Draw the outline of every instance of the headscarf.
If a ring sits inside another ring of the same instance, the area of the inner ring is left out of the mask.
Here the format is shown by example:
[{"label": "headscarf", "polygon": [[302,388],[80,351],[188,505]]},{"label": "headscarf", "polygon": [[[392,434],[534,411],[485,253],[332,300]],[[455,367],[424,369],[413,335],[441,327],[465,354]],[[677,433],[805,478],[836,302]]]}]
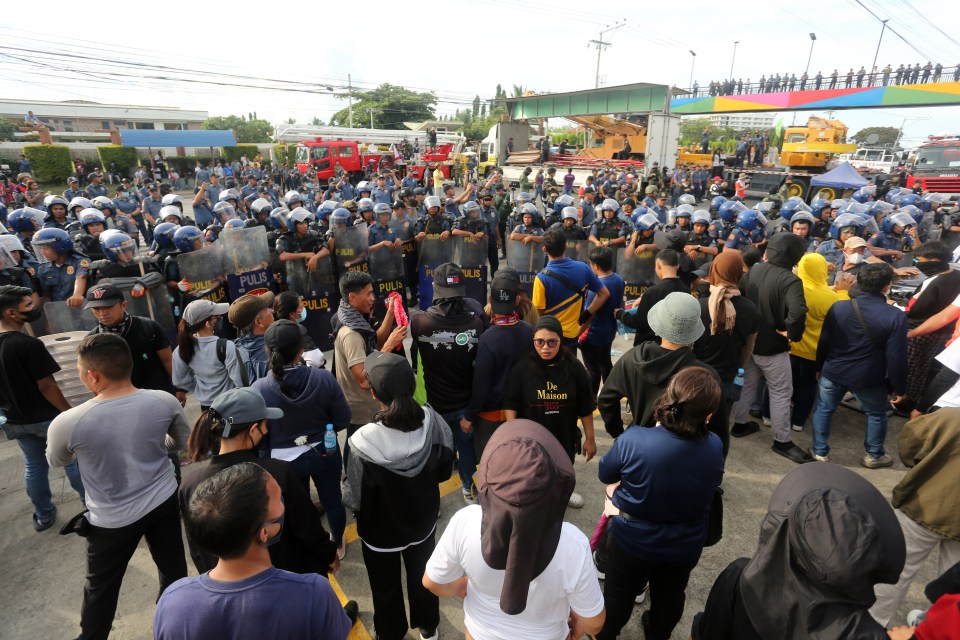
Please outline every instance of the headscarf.
[{"label": "headscarf", "polygon": [[367,354],[377,350],[377,335],[370,322],[345,300],[342,298],[335,318],[336,322],[332,323],[334,334],[338,330],[340,326],[345,326],[359,333],[363,339],[365,344],[365,350]]},{"label": "headscarf", "polygon": [[711,264],[707,280],[710,285],[710,294],[708,302],[708,307],[710,318],[710,334],[715,335],[721,331],[728,334],[732,332],[736,319],[736,312],[731,298],[741,295],[738,285],[743,275],[744,262],[740,252],[724,251],[717,255]]},{"label": "headscarf", "polygon": [[565,511],[576,482],[573,465],[558,439],[539,424],[529,420],[513,420],[503,424],[494,433],[487,445],[478,472],[479,502],[482,508],[481,545],[483,559],[491,569],[505,571],[500,600],[500,609],[509,615],[517,615],[525,610],[530,583],[543,572],[552,560],[558,547]]},{"label": "headscarf", "polygon": [[800,466],[783,478],[772,495],[761,531],[757,552],[744,569],[739,585],[740,595],[751,624],[760,637],[782,640],[838,640],[850,638],[887,638],[884,629],[869,614],[867,609],[875,603],[874,584],[896,584],[905,562],[905,544],[902,530],[890,504],[870,482],[848,469],[827,462]]}]

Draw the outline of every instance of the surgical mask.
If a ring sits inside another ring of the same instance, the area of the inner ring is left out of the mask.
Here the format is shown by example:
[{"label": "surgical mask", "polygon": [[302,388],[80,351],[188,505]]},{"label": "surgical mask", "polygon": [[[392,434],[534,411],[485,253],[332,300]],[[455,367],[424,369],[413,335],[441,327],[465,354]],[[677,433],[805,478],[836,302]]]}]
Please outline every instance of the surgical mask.
[{"label": "surgical mask", "polygon": [[298,318],[298,323],[301,323],[305,321],[307,317],[307,312],[306,307],[302,308]]},{"label": "surgical mask", "polygon": [[854,254],[849,254],[845,256],[846,261],[852,264],[860,264],[864,262],[865,258],[864,254],[858,253],[852,253]]},{"label": "surgical mask", "polygon": [[40,319],[42,314],[42,307],[35,307],[29,311],[23,312],[18,311],[24,318],[25,322],[31,323],[36,321]]}]

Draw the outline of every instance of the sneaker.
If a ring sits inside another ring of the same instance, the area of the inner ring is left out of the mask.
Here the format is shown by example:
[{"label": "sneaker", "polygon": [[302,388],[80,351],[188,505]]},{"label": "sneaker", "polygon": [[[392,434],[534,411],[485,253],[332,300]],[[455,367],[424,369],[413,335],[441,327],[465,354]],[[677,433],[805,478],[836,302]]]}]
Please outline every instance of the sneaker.
[{"label": "sneaker", "polygon": [[894,463],[893,458],[887,454],[883,454],[879,456],[874,456],[867,453],[861,461],[861,465],[870,469],[875,469],[887,467],[891,467]]},{"label": "sneaker", "polygon": [[791,429],[796,432],[802,432],[804,428],[804,426],[803,425],[799,425],[793,424],[792,426],[791,424]]},{"label": "sneaker", "polygon": [[753,417],[758,419],[762,417],[761,411],[757,410],[751,408],[748,413]]},{"label": "sneaker", "polygon": [[420,640],[436,640],[439,638],[438,629],[428,629],[420,628],[419,630]]},{"label": "sneaker", "polygon": [[41,532],[46,530],[50,528],[54,525],[56,518],[56,512],[49,519],[41,520],[36,514],[32,515],[34,528],[36,532]]},{"label": "sneaker", "polygon": [[637,597],[636,595],[635,602],[637,605],[641,604],[645,601],[647,594],[649,590],[649,583]]},{"label": "sneaker", "polygon": [[355,600],[351,600],[343,605],[343,609],[346,614],[351,621],[352,625],[356,624],[358,618],[359,610],[358,604]]},{"label": "sneaker", "polygon": [[767,427],[772,427],[772,422],[771,418],[767,416],[763,416],[762,419],[763,425]]},{"label": "sneaker", "polygon": [[568,502],[568,506],[571,508],[576,508],[578,509],[584,507],[584,501],[583,496],[575,492],[572,493]]},{"label": "sneaker", "polygon": [[464,502],[469,505],[477,504],[477,497],[471,490],[463,489],[462,494]]},{"label": "sneaker", "polygon": [[338,547],[337,552],[338,559],[342,560],[345,558],[346,554],[346,548],[345,543],[340,543],[342,544]]},{"label": "sneaker", "polygon": [[738,423],[734,424],[729,433],[734,437],[741,438],[759,431],[759,425],[755,422],[751,421],[746,423]]},{"label": "sneaker", "polygon": [[828,456],[827,454],[821,455],[818,454],[810,448],[809,453],[815,461],[822,462],[829,462]]}]

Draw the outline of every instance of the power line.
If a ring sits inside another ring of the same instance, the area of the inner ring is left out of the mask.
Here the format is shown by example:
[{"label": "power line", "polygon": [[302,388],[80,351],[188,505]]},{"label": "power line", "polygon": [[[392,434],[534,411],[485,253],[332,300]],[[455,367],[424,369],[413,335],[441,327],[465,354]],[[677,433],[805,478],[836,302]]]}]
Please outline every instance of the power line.
[{"label": "power line", "polygon": [[[933,58],[932,57],[920,50],[911,42],[888,24],[886,28],[893,33],[912,49],[925,58],[929,60]],[[853,0],[879,22],[885,22],[860,0]]]}]

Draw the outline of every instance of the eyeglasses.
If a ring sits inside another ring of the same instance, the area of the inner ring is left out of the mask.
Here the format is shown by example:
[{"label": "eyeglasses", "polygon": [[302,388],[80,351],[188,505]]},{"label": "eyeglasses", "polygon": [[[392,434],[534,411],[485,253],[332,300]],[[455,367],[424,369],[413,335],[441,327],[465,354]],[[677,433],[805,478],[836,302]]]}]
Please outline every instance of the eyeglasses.
[{"label": "eyeglasses", "polygon": [[560,342],[560,340],[556,338],[550,339],[542,339],[534,338],[534,345],[539,348],[545,347],[554,348],[558,346]]}]

